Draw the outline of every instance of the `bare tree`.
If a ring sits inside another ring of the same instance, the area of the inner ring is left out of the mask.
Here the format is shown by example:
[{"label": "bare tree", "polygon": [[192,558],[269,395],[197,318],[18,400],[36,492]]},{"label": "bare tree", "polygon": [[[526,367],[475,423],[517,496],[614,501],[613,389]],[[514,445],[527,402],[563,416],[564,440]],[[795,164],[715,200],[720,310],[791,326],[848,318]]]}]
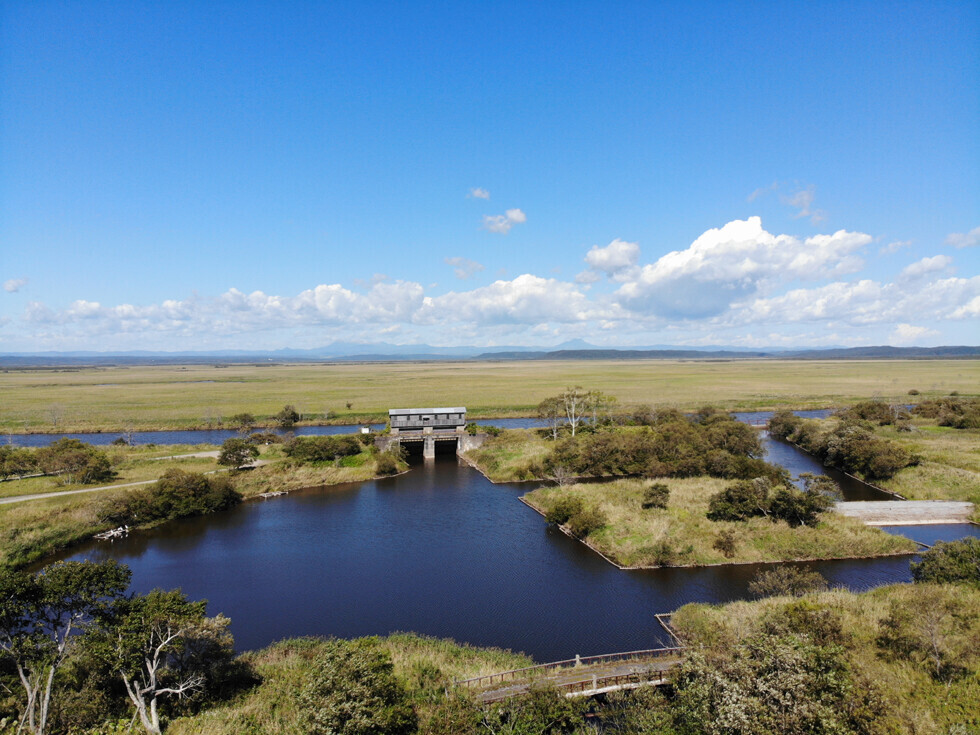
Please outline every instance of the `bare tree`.
[{"label": "bare tree", "polygon": [[545,419],[548,423],[548,428],[551,433],[553,440],[557,440],[559,429],[564,418],[564,405],[560,397],[551,397],[546,399],[539,404],[537,409],[539,417]]},{"label": "bare tree", "polygon": [[574,438],[578,426],[583,420],[583,416],[587,411],[587,400],[588,394],[582,390],[581,386],[576,386],[573,388],[567,388],[559,396],[563,405],[567,422],[571,429],[571,433]]},{"label": "bare tree", "polygon": [[569,468],[564,465],[556,465],[547,476],[547,479],[552,480],[559,487],[564,487],[570,484],[574,484],[576,478],[574,474]]}]

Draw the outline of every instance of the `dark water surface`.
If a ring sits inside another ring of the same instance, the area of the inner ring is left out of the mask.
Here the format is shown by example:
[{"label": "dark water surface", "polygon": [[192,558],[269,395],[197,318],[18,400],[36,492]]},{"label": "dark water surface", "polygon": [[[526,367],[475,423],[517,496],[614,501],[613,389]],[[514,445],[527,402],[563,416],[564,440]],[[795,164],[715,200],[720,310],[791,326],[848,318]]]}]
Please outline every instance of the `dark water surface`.
[{"label": "dark water surface", "polygon": [[[548,527],[541,517],[516,499],[530,487],[495,485],[451,456],[420,464],[403,476],[355,485],[306,490],[270,500],[249,502],[229,512],[179,521],[119,541],[91,543],[69,557],[75,559],[116,558],[132,567],[134,590],[181,587],[192,599],[208,598],[210,612],[229,615],[239,649],[257,648],[284,637],[315,634],[348,637],[403,630],[526,651],[539,661],[649,647],[664,641],[653,614],[672,610],[690,601],[722,602],[747,596],[747,585],[760,565],[624,572],[613,567],[583,545]],[[808,563],[835,584],[857,589],[909,580],[909,556],[882,559]]]}]

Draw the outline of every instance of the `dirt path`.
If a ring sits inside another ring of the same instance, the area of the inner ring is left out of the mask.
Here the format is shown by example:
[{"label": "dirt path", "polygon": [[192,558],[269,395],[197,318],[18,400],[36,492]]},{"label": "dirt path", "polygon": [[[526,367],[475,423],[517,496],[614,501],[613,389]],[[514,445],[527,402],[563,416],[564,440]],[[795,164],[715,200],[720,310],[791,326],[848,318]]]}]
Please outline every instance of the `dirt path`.
[{"label": "dirt path", "polygon": [[835,505],[836,512],[860,520],[867,525],[916,525],[958,523],[969,522],[974,510],[973,503],[958,501],[924,500],[926,501],[860,501],[840,502]]}]

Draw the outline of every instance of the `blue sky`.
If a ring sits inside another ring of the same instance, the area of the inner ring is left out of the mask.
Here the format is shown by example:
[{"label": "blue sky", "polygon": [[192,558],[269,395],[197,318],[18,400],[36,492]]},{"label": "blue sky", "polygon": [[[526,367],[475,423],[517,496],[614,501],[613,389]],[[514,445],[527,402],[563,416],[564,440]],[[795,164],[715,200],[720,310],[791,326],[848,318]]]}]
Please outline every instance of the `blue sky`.
[{"label": "blue sky", "polygon": [[980,327],[980,7],[975,3],[584,2],[538,3],[0,2],[0,351],[314,347],[336,340],[454,345],[553,344],[578,337],[602,345],[769,345],[978,344]]}]

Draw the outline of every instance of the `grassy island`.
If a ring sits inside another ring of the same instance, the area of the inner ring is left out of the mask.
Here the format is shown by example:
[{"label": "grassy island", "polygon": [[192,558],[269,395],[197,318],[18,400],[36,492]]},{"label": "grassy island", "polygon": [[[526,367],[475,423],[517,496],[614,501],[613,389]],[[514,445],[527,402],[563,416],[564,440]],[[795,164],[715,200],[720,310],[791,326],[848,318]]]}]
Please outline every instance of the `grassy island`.
[{"label": "grassy island", "polygon": [[757,516],[744,521],[710,521],[707,517],[710,499],[729,483],[716,478],[698,477],[664,480],[670,491],[666,508],[643,508],[645,490],[655,484],[653,480],[625,479],[604,483],[538,488],[522,498],[532,507],[546,515],[564,500],[579,498],[586,508],[598,509],[606,523],[588,534],[584,541],[622,567],[678,566],[866,557],[914,552],[917,548],[913,541],[865,526],[857,520],[825,512],[816,526],[791,527],[787,522]]}]

